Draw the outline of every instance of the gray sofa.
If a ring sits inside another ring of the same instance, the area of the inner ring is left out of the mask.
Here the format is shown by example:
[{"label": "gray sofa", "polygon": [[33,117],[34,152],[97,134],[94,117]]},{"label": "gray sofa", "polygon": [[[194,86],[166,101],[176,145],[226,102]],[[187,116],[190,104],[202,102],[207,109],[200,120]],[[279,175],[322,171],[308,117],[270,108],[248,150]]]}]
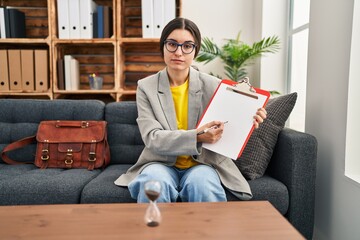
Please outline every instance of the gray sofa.
[{"label": "gray sofa", "polygon": [[[31,164],[9,165],[0,160],[0,205],[49,204],[100,203],[115,203],[136,202],[130,196],[129,191],[125,188],[114,185],[114,180],[136,162],[144,146],[136,123],[137,111],[135,102],[114,102],[106,104],[97,100],[45,100],[23,99],[0,99],[0,150],[11,142],[36,133],[38,123],[43,120],[106,120],[108,124],[108,139],[111,151],[111,163],[107,168],[90,171],[83,169],[50,169],[42,170]],[[307,238],[311,240],[314,218],[314,198],[317,142],[313,136],[286,128],[281,131],[269,166],[264,176],[258,179],[249,181],[254,196],[252,200],[269,200],[280,213],[284,215],[295,228]],[[21,149],[13,151],[8,155],[14,159],[26,162],[34,160],[35,148],[34,144]],[[238,200],[228,191],[228,201]]]}]

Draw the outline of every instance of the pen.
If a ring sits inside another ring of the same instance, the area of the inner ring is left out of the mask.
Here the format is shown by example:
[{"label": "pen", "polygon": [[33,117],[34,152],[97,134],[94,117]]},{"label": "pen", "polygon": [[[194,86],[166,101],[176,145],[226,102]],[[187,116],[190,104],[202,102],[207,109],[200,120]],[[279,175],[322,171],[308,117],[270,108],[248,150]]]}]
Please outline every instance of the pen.
[{"label": "pen", "polygon": [[[215,129],[219,126],[217,125],[213,125],[212,127],[208,128],[207,128],[203,130],[196,134],[199,135],[204,134],[205,133],[212,129]],[[229,123],[227,122],[229,121],[225,121],[225,122],[222,123],[224,124]]]}]

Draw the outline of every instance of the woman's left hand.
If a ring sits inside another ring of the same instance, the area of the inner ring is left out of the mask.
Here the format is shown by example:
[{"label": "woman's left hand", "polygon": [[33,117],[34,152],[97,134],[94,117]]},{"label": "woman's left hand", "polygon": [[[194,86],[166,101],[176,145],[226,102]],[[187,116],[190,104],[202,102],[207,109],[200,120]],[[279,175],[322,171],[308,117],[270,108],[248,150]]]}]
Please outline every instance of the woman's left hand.
[{"label": "woman's left hand", "polygon": [[266,119],[267,115],[267,113],[265,109],[263,108],[259,108],[254,117],[254,123],[255,129],[259,128],[259,126],[262,122],[263,124],[264,119]]}]

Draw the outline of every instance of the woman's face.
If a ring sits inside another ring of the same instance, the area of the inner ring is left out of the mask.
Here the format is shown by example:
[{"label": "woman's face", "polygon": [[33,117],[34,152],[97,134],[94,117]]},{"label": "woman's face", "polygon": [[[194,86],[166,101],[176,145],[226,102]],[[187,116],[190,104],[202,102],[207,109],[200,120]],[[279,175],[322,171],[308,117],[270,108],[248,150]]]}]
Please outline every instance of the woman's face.
[{"label": "woman's face", "polygon": [[[187,54],[184,54],[181,46],[178,46],[177,51],[173,52],[168,51],[165,45],[163,50],[164,52],[164,60],[169,70],[175,71],[179,71],[188,70],[188,69],[192,63],[195,53],[195,48],[191,53]],[[173,44],[175,43],[180,44],[186,44],[182,47],[185,49],[185,48],[189,49],[190,46],[191,48],[191,44],[195,44],[194,38],[191,33],[187,30],[183,29],[176,29],[167,37],[166,41],[171,41],[172,46],[177,46]]]}]

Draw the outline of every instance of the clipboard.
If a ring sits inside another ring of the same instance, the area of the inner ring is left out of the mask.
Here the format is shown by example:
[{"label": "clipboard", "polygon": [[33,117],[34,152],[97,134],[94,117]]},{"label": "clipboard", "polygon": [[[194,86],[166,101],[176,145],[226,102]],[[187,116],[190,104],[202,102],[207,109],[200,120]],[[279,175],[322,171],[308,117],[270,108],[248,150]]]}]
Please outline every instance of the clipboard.
[{"label": "clipboard", "polygon": [[220,154],[235,160],[239,158],[243,151],[254,129],[253,118],[260,107],[265,107],[271,94],[268,91],[252,87],[247,77],[237,82],[230,80],[222,80],[217,88],[197,125],[199,127],[207,123],[216,120],[226,122],[228,123],[224,127],[223,135],[219,141],[213,144],[203,143],[202,147]]}]

